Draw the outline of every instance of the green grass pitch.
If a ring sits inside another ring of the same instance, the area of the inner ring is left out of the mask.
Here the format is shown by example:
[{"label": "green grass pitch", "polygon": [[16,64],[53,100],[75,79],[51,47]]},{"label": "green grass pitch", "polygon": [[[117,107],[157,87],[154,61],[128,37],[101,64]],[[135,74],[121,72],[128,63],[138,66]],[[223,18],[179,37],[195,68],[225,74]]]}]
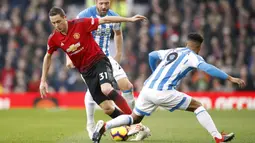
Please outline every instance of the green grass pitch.
[{"label": "green grass pitch", "polygon": [[[21,109],[13,109],[9,110],[0,110],[0,143],[88,143],[93,142],[88,139],[87,132],[85,132],[86,118],[84,110],[63,110],[59,109],[51,110]],[[144,141],[142,143],[213,143],[211,136],[203,129],[197,121],[193,113],[178,111],[171,113],[167,111],[157,111],[149,117],[147,117],[143,120],[143,124],[147,125],[151,130],[152,136]],[[210,111],[210,113],[217,126],[220,131],[230,131],[235,132],[236,138],[230,143],[255,143],[255,111],[249,111],[245,110],[239,111]],[[108,116],[104,115],[102,111],[96,111],[96,120],[102,119],[105,120],[109,120]],[[104,143],[113,143],[108,132],[106,137],[105,135],[100,142]]]}]

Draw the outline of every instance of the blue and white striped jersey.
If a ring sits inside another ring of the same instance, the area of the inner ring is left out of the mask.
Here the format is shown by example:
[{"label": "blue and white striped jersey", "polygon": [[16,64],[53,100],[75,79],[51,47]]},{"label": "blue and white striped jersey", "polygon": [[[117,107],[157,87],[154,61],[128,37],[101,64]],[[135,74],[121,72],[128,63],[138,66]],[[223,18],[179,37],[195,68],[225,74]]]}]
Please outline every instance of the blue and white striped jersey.
[{"label": "blue and white striped jersey", "polygon": [[[106,55],[107,56],[109,56],[109,49],[111,33],[112,30],[120,30],[121,26],[120,28],[121,24],[119,23],[109,23],[107,24],[103,24],[99,25],[97,30],[93,31],[92,32],[94,38],[97,43]],[[88,17],[101,18],[101,17],[97,12],[96,6],[92,6],[82,11],[78,14],[76,18],[83,18]],[[118,16],[118,14],[117,14],[111,10],[109,10],[106,15],[107,16]]]},{"label": "blue and white striped jersey", "polygon": [[193,69],[197,68],[199,64],[205,62],[203,58],[192,51],[188,48],[184,47],[180,48],[156,51],[161,62],[160,63],[150,77],[145,81],[144,86],[152,89],[161,90],[159,91],[165,90],[169,90],[173,89],[178,85],[180,81],[187,73]]}]

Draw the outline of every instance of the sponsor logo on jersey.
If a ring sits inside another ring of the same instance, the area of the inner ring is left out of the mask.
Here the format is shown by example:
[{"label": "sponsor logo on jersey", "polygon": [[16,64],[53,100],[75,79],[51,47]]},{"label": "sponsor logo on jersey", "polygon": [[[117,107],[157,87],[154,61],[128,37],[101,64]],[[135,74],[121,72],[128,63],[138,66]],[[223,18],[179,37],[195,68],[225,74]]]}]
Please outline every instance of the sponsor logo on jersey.
[{"label": "sponsor logo on jersey", "polygon": [[98,36],[107,36],[111,34],[111,28],[99,28],[95,31],[95,35]]},{"label": "sponsor logo on jersey", "polygon": [[66,50],[69,54],[69,52],[73,52],[77,50],[78,48],[79,46],[80,48],[80,42],[78,42],[78,43],[70,45],[70,47]]}]

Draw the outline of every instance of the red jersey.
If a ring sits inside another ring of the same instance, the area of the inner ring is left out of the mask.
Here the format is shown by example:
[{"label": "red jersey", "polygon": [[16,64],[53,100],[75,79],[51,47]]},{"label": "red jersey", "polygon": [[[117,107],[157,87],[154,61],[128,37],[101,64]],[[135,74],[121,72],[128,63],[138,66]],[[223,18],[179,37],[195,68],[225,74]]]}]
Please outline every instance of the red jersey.
[{"label": "red jersey", "polygon": [[77,19],[68,21],[68,30],[67,35],[64,35],[56,30],[49,36],[48,43],[48,53],[51,54],[59,48],[61,48],[70,58],[74,65],[79,71],[80,72],[86,71],[95,63],[104,57],[105,57],[105,55],[101,49],[95,41],[92,35],[91,31],[96,30],[99,24],[99,19],[97,18],[84,18],[80,19]]}]

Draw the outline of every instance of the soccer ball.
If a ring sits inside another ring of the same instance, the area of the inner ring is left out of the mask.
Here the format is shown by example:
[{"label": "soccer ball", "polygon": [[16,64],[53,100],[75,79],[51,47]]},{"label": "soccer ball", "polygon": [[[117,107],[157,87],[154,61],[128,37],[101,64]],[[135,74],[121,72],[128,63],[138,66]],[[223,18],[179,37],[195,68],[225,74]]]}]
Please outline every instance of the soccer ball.
[{"label": "soccer ball", "polygon": [[128,138],[128,128],[126,126],[123,126],[119,127],[111,129],[110,133],[113,140],[116,141],[126,141]]}]

